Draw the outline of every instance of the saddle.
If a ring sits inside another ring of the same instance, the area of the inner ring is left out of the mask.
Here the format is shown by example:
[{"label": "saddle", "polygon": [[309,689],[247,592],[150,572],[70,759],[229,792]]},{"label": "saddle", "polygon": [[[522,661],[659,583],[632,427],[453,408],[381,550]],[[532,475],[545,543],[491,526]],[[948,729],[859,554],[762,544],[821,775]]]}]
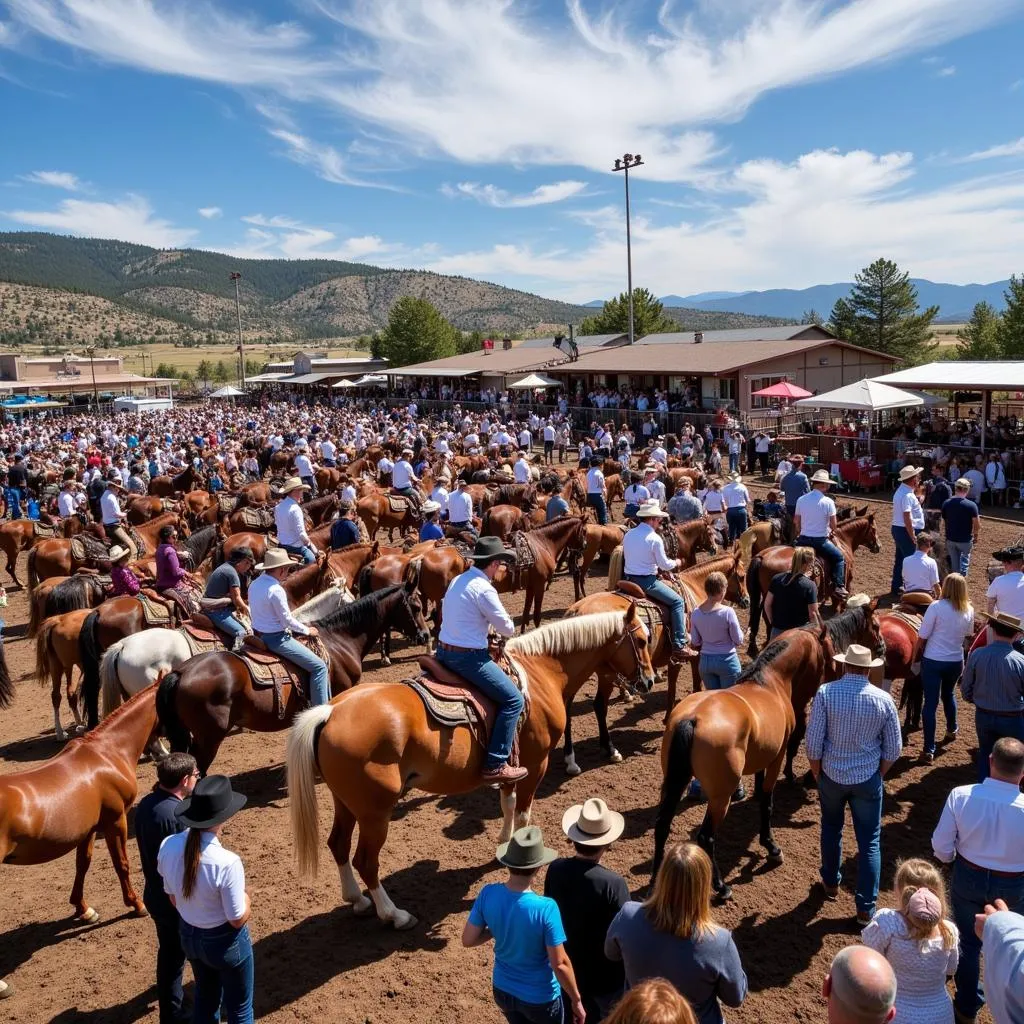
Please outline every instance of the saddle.
[{"label": "saddle", "polygon": [[90,565],[102,564],[109,566],[109,547],[102,540],[90,534],[78,534],[70,538],[70,548],[72,556],[75,562]]},{"label": "saddle", "polygon": [[58,528],[58,524],[46,523],[37,520],[33,522],[33,534],[34,538],[49,539],[55,536]]},{"label": "saddle", "polygon": [[155,603],[144,593],[140,593],[136,596],[142,606],[144,623],[146,628],[173,628],[174,618],[171,611],[167,606]]},{"label": "saddle", "polygon": [[237,510],[242,523],[246,530],[256,532],[263,532],[275,526],[275,520],[273,510],[265,507],[247,507]]},{"label": "saddle", "polygon": [[[423,655],[418,658],[421,676],[403,679],[402,683],[411,687],[421,699],[428,715],[440,725],[450,728],[466,726],[472,738],[483,750],[487,749],[497,714],[497,704],[431,656]],[[519,733],[529,713],[530,697],[525,673],[506,654],[497,663],[518,685],[524,699],[524,708],[517,725],[509,762],[512,767],[518,767],[520,762]]]},{"label": "saddle", "polygon": [[893,610],[908,620],[913,620],[911,624],[919,625],[927,607],[934,603],[934,599],[932,595],[926,592],[918,591],[911,591],[903,594],[898,605]]},{"label": "saddle", "polygon": [[237,495],[228,493],[220,492],[217,496],[218,512],[223,515],[229,515],[236,510],[239,499]]},{"label": "saddle", "polygon": [[[303,708],[308,706],[307,673],[288,661],[269,651],[263,641],[251,633],[244,638],[244,651],[234,653],[248,670],[253,688],[258,689],[272,688],[275,713],[280,722],[285,718],[286,703],[282,695],[282,686],[291,684]],[[301,636],[295,636],[297,640],[330,665],[330,657],[327,650],[318,638]]]},{"label": "saddle", "polygon": [[[643,618],[646,627],[651,638],[655,637],[655,627],[661,624],[663,635],[669,636],[671,627],[667,606],[651,598],[636,584],[628,580],[620,579],[616,586],[617,592],[631,600]],[[686,603],[686,594],[681,595]]]},{"label": "saddle", "polygon": [[389,505],[390,512],[399,516],[405,515],[408,510],[412,507],[412,501],[405,495],[399,494],[393,490],[387,492],[386,495]]}]

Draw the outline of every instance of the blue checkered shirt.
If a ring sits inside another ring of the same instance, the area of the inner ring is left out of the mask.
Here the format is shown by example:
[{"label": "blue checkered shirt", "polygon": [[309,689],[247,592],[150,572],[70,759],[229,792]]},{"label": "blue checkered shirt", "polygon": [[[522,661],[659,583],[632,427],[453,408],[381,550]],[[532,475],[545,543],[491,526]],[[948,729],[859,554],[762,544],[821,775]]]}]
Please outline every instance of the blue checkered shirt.
[{"label": "blue checkered shirt", "polygon": [[902,744],[897,708],[889,694],[870,683],[866,676],[849,673],[820,687],[813,701],[806,734],[807,758],[822,761],[822,771],[833,781],[841,785],[857,785],[870,779],[879,769],[881,760],[894,761],[900,756]]}]

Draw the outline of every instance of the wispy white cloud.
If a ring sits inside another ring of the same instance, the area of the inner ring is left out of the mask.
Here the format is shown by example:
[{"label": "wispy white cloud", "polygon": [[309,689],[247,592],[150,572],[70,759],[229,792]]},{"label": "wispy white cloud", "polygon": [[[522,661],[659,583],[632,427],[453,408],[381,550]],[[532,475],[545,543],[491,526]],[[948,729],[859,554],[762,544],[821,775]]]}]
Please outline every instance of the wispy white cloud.
[{"label": "wispy white cloud", "polygon": [[1009,87],[1009,92],[1015,92],[1024,87],[1024,78],[1020,78],[1012,82]]},{"label": "wispy white cloud", "polygon": [[286,145],[285,155],[292,161],[311,168],[317,176],[326,181],[338,184],[397,191],[397,187],[388,183],[373,180],[351,173],[348,168],[347,160],[335,147],[321,143],[290,129],[279,127],[271,127],[267,129],[270,135]]},{"label": "wispy white cloud", "polygon": [[327,259],[389,263],[407,256],[409,251],[402,243],[387,243],[377,235],[368,235],[339,238],[335,232],[327,228],[309,225],[289,216],[281,215],[268,216],[258,213],[245,216],[240,219],[249,225],[243,243],[225,245],[227,250],[238,256],[257,257],[280,257],[300,259]]},{"label": "wispy white cloud", "polygon": [[556,203],[580,195],[586,187],[586,182],[567,180],[539,186],[528,193],[517,195],[491,184],[481,184],[470,182],[459,183],[455,186],[442,186],[442,192],[452,197],[467,196],[491,207],[516,209]]},{"label": "wispy white cloud", "polygon": [[223,210],[217,206],[200,207],[197,211],[202,218],[209,220],[220,218],[223,214]]},{"label": "wispy white cloud", "polygon": [[977,162],[991,159],[1020,156],[1024,156],[1024,137],[1007,143],[995,145],[986,149],[974,152],[960,159],[961,163]]},{"label": "wispy white cloud", "polygon": [[955,75],[957,70],[956,65],[949,65],[941,68],[937,73],[937,77],[951,77]]},{"label": "wispy white cloud", "polygon": [[31,183],[54,187],[70,191],[79,191],[82,187],[81,181],[73,173],[60,171],[34,171],[21,177],[22,180]]}]

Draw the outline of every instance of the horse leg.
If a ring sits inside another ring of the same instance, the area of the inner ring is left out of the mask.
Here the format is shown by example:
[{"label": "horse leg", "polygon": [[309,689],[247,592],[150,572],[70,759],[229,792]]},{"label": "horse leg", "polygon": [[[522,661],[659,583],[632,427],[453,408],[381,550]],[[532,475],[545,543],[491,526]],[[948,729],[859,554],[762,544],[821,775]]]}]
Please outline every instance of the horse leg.
[{"label": "horse leg", "polygon": [[58,670],[64,673],[66,681],[66,691],[67,699],[75,720],[74,733],[79,734],[85,731],[85,722],[79,708],[79,692],[81,681],[80,676],[78,688],[73,685],[73,676],[74,670],[73,666],[68,668]]},{"label": "horse leg", "polygon": [[612,744],[607,722],[608,697],[612,687],[611,678],[604,675],[599,675],[597,692],[594,701],[594,710],[599,732],[599,742],[609,761],[613,763],[621,763],[622,755]]},{"label": "horse leg", "polygon": [[381,667],[389,667],[392,663],[390,657],[390,629],[385,629],[381,635],[380,642]]},{"label": "horse leg", "polygon": [[793,732],[787,744],[785,768],[785,775],[787,782],[796,782],[793,767],[794,760],[806,732],[806,714],[798,714]]},{"label": "horse leg", "polygon": [[127,816],[123,813],[118,820],[106,829],[104,836],[115,872],[121,885],[124,904],[134,910],[136,916],[142,917],[147,916],[147,911],[132,886],[130,876],[130,868],[127,850]]},{"label": "horse leg", "polygon": [[333,826],[327,844],[334,858],[339,871],[343,901],[351,905],[355,914],[361,916],[367,914],[373,907],[372,901],[363,893],[350,861],[353,832],[356,824],[356,818],[352,813],[338,798],[334,797],[335,814]]},{"label": "horse leg", "polygon": [[525,585],[525,595],[521,626],[520,630],[522,634],[525,634],[528,624],[529,614],[533,596],[531,577],[528,575]]},{"label": "horse leg", "polygon": [[16,568],[16,562],[18,554],[18,546],[5,547],[5,552],[7,556],[7,561],[6,570],[16,586],[20,589],[24,589],[23,585],[17,577]]},{"label": "horse leg", "polygon": [[[704,849],[711,861],[713,874],[712,881],[715,898],[720,902],[726,902],[732,898],[732,888],[723,881],[715,852],[716,841],[715,834],[727,812],[730,800],[730,795],[723,797],[709,797],[706,814],[696,838],[697,843]],[[730,790],[730,794],[735,789],[734,785]]]},{"label": "horse leg", "polygon": [[97,911],[84,902],[84,881],[92,860],[95,838],[95,832],[91,831],[86,839],[80,843],[76,850],[76,873],[70,901],[74,907],[74,919],[83,923],[90,924],[95,923],[99,918]]},{"label": "horse leg", "polygon": [[515,825],[515,814],[517,802],[517,796],[515,787],[501,787],[500,792],[500,804],[503,815],[503,823],[498,843],[506,843],[511,839]]},{"label": "horse leg", "polygon": [[538,579],[534,586],[534,627],[538,629],[541,625],[543,599],[547,582],[542,579]]},{"label": "horse leg", "polygon": [[52,663],[49,668],[51,680],[51,699],[54,715],[54,727],[56,739],[63,743],[67,738],[60,721],[61,687],[63,676],[63,670],[59,669],[55,672]]},{"label": "horse leg", "polygon": [[566,775],[574,777],[582,773],[575,759],[572,735],[572,699],[565,700],[566,721],[563,745]]},{"label": "horse leg", "polygon": [[515,830],[527,827],[530,823],[532,812],[532,804],[541,779],[545,776],[549,757],[545,756],[536,768],[523,780],[516,786]]},{"label": "horse leg", "polygon": [[391,806],[384,808],[385,816],[359,819],[360,834],[353,864],[367,886],[379,918],[383,921],[392,923],[397,930],[409,929],[417,925],[417,919],[408,912],[397,907],[387,894],[379,878],[379,856],[386,840],[389,828]]},{"label": "horse leg", "polygon": [[784,861],[782,851],[775,841],[771,827],[773,810],[774,790],[783,760],[784,751],[780,750],[778,755],[765,771],[758,772],[755,777],[755,794],[758,798],[760,811],[760,831],[759,842],[767,852],[767,859],[770,864],[780,864]]}]

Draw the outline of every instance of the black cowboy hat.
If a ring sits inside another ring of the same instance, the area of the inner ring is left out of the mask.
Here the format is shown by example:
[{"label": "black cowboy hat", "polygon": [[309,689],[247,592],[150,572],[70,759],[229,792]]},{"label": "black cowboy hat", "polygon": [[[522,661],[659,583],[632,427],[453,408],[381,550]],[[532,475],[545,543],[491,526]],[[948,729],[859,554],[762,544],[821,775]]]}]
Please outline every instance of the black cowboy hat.
[{"label": "black cowboy hat", "polygon": [[200,780],[196,785],[191,795],[182,799],[175,809],[175,816],[184,824],[198,829],[210,828],[225,821],[239,811],[247,802],[245,795],[233,791],[230,780],[224,775],[210,775]]},{"label": "black cowboy hat", "polygon": [[1001,562],[1010,562],[1024,560],[1024,547],[1020,546],[1012,546],[1007,548],[993,553],[992,558]]},{"label": "black cowboy hat", "polygon": [[513,562],[516,556],[513,552],[505,548],[500,538],[491,536],[482,537],[477,541],[472,555],[468,556],[472,561],[487,561],[498,558]]}]

